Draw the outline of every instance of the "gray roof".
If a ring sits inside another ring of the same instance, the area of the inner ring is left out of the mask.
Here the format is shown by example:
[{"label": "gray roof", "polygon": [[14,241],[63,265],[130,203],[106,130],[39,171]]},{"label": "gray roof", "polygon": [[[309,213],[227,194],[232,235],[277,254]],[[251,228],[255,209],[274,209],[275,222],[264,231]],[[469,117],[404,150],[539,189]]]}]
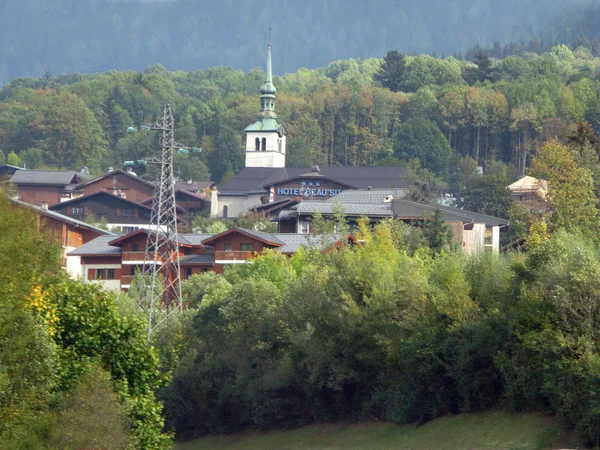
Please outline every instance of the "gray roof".
[{"label": "gray roof", "polygon": [[275,234],[260,231],[256,231],[248,229],[236,227],[235,229],[242,231],[251,235],[261,240],[274,243],[277,244],[283,244],[283,242],[277,239],[274,235]]},{"label": "gray roof", "polygon": [[276,251],[283,253],[296,253],[301,247],[310,248],[315,248],[322,250],[330,246],[341,239],[341,235],[333,234],[335,235],[323,235],[323,236],[312,234],[292,234],[276,233],[272,235],[285,244],[281,247],[277,248]]},{"label": "gray roof", "polygon": [[15,203],[35,210],[41,214],[66,223],[80,227],[89,229],[103,234],[112,236],[113,239],[120,234],[111,232],[87,223],[64,215],[50,210],[45,209],[41,207],[20,201],[16,200],[10,200]]},{"label": "gray roof", "polygon": [[77,256],[110,255],[121,255],[121,247],[108,245],[109,242],[115,239],[114,235],[109,236],[100,236],[72,251],[68,253],[68,256]]},{"label": "gray roof", "polygon": [[181,244],[187,244],[196,246],[197,245],[201,245],[204,240],[209,238],[210,237],[214,236],[214,234],[180,234],[179,236]]},{"label": "gray roof", "polygon": [[203,191],[211,186],[215,183],[211,181],[192,181],[191,183],[187,181],[177,181],[175,185],[175,190],[190,191],[194,192],[199,191]]},{"label": "gray roof", "polygon": [[[335,166],[333,167],[321,167],[319,176],[329,178],[352,187],[366,190],[369,186],[374,189],[408,188],[405,176],[405,168],[400,166]],[[245,167],[230,180],[219,188],[219,195],[233,195],[266,194],[265,186],[271,186],[280,182],[308,175],[312,172],[312,168],[279,168],[257,167]]]},{"label": "gray roof", "polygon": [[[483,223],[487,226],[498,226],[503,227],[509,225],[509,220],[499,218],[469,211],[454,207],[443,205],[438,205],[446,221],[460,221],[464,223]],[[437,205],[433,204],[427,204],[411,201],[404,199],[392,200],[392,210],[395,216],[407,219],[419,219],[432,216]]]},{"label": "gray roof", "polygon": [[51,185],[64,186],[70,184],[74,178],[76,183],[80,180],[76,177],[80,175],[74,171],[60,171],[38,170],[19,170],[11,177],[10,182],[17,184],[34,184]]},{"label": "gray roof", "polygon": [[390,203],[373,204],[363,203],[338,203],[331,201],[303,201],[296,206],[295,209],[299,214],[312,214],[317,212],[317,211],[324,215],[328,215],[335,214],[336,208],[341,205],[346,215],[351,216],[385,217],[392,216],[392,212],[390,208]]},{"label": "gray roof", "polygon": [[328,199],[329,202],[339,201],[343,203],[357,203],[378,204],[385,203],[386,198],[392,197],[393,198],[401,198],[406,194],[407,190],[403,188],[396,189],[374,189],[370,190],[366,189],[354,190],[347,190],[343,191],[337,195]]},{"label": "gray roof", "polygon": [[214,264],[214,253],[208,253],[206,254],[190,255],[180,256],[179,260],[181,264],[189,265],[196,264]]}]

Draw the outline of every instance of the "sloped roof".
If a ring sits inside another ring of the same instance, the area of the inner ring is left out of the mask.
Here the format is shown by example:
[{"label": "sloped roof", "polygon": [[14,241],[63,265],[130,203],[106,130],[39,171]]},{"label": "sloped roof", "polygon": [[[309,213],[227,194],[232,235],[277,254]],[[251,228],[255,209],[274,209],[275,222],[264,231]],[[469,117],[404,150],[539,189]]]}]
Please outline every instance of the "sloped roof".
[{"label": "sloped roof", "polygon": [[[407,188],[409,183],[405,178],[405,168],[400,166],[336,166],[332,167],[320,167],[320,176],[331,179],[346,185],[361,189],[367,189],[369,186],[374,189]],[[265,188],[282,182],[303,176],[307,176],[312,172],[312,168],[280,168],[258,167],[245,167],[219,189],[219,195],[233,195],[266,194]]]},{"label": "sloped roof", "polygon": [[150,182],[128,172],[124,170],[120,169],[115,169],[100,176],[81,183],[77,185],[77,189],[87,185],[92,184],[106,178],[111,177],[114,175],[123,175],[136,180],[149,187],[154,188],[154,183]]},{"label": "sloped roof", "polygon": [[113,236],[100,236],[68,253],[68,256],[81,256],[120,255],[121,253],[121,247],[109,245],[109,243],[116,238]]},{"label": "sloped roof", "polygon": [[546,180],[539,179],[529,176],[525,176],[508,186],[507,187],[511,192],[515,193],[519,193],[534,192],[540,194],[541,197],[545,197],[547,193],[548,188],[548,184]]},{"label": "sloped roof", "polygon": [[509,220],[465,210],[459,208],[443,205],[426,204],[403,199],[393,200],[391,208],[394,215],[401,218],[417,220],[433,216],[434,211],[436,206],[439,206],[440,210],[444,216],[445,220],[452,222],[460,221],[464,223],[483,223],[487,226],[498,226],[503,227],[509,225]]},{"label": "sloped roof", "polygon": [[98,227],[94,226],[82,221],[75,219],[50,210],[45,209],[39,206],[34,205],[17,200],[11,200],[14,204],[32,209],[33,209],[42,215],[61,221],[65,223],[90,230],[95,231],[102,234],[111,236],[113,238],[119,234],[111,232]]},{"label": "sloped roof", "polygon": [[179,237],[181,242],[185,242],[189,244],[189,245],[196,246],[202,245],[202,242],[207,239],[215,235],[213,234],[180,234]]},{"label": "sloped roof", "polygon": [[56,204],[51,206],[50,208],[55,209],[62,207],[64,205],[71,205],[76,204],[87,201],[94,198],[101,197],[109,198],[118,200],[131,206],[135,206],[147,210],[151,210],[151,208],[140,203],[137,203],[122,197],[114,195],[110,193],[102,191],[103,192],[97,192],[89,195],[77,197],[73,199]]},{"label": "sloped roof", "polygon": [[203,191],[211,187],[215,184],[213,181],[192,181],[191,183],[187,181],[177,181],[175,185],[175,190],[190,191],[194,192],[199,191]]},{"label": "sloped roof", "polygon": [[343,191],[327,200],[329,202],[356,203],[378,204],[385,203],[386,199],[390,197],[395,198],[401,198],[406,194],[407,190],[403,188],[396,189],[374,189],[370,190],[366,189],[348,190]]},{"label": "sloped roof", "polygon": [[235,227],[221,233],[214,235],[209,238],[204,240],[202,244],[207,244],[216,240],[222,237],[235,232],[243,234],[247,236],[253,237],[258,240],[271,245],[280,246],[284,243],[277,239],[273,234],[264,232],[251,230],[242,228]]},{"label": "sloped roof", "polygon": [[40,185],[49,185],[64,186],[72,183],[73,181],[78,182],[81,175],[74,171],[61,171],[39,170],[17,170],[10,179],[10,182],[16,184],[31,185],[35,184]]},{"label": "sloped roof", "polygon": [[392,212],[389,203],[374,204],[362,203],[350,203],[346,202],[342,203],[338,203],[331,201],[303,201],[293,208],[299,213],[316,213],[317,211],[325,215],[335,214],[338,205],[341,205],[346,215],[353,216],[384,217],[392,216]]}]

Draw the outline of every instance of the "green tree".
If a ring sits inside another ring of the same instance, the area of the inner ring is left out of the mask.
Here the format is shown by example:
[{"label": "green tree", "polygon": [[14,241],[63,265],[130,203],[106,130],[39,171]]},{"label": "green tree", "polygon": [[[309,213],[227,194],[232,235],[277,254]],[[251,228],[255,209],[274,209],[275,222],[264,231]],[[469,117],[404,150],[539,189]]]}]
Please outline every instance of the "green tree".
[{"label": "green tree", "polygon": [[427,242],[430,249],[439,254],[442,250],[447,250],[450,248],[452,241],[452,233],[450,227],[445,223],[443,215],[439,206],[436,206],[432,216],[425,220],[423,227],[423,234]]},{"label": "green tree", "polygon": [[383,87],[389,89],[393,92],[397,92],[403,90],[403,78],[406,65],[404,55],[395,50],[390,50],[384,59],[379,70],[374,76],[374,80],[380,82]]},{"label": "green tree", "polygon": [[512,202],[510,192],[507,188],[509,181],[506,176],[498,175],[485,175],[479,176],[471,177],[467,183],[459,201],[459,206],[467,210],[502,218],[508,218]]},{"label": "green tree", "polygon": [[23,151],[20,156],[27,169],[37,169],[43,167],[43,153],[40,149],[34,148],[30,148]]},{"label": "green tree", "polygon": [[597,208],[598,200],[594,193],[594,184],[592,174],[589,169],[578,166],[573,157],[572,152],[567,146],[560,144],[556,139],[545,144],[538,149],[537,155],[534,159],[531,170],[532,176],[548,181],[548,191],[547,200],[550,207],[550,223],[554,229],[563,228],[570,230],[579,229],[583,231],[595,233],[599,225]]},{"label": "green tree", "polygon": [[18,155],[14,153],[14,151],[9,153],[6,159],[7,164],[15,166],[18,166],[20,161],[20,159]]},{"label": "green tree", "polygon": [[398,132],[395,137],[394,148],[395,157],[406,160],[414,158],[419,159],[423,168],[431,170],[435,175],[445,177],[448,173],[448,165],[452,152],[447,141],[435,123],[420,117],[416,117],[410,119],[399,127]]},{"label": "green tree", "polygon": [[1,148],[0,150],[0,165],[2,165],[6,163],[6,157]]}]

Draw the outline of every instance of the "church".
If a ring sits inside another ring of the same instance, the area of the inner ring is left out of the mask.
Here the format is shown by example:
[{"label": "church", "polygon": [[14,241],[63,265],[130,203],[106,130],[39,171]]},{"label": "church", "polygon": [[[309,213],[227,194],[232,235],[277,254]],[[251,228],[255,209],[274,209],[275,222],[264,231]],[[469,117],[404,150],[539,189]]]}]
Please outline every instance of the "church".
[{"label": "church", "polygon": [[213,191],[211,201],[211,217],[235,218],[258,206],[286,199],[327,200],[346,190],[361,189],[394,189],[403,190],[407,188],[404,168],[397,166],[390,167],[380,166],[344,166],[300,168],[286,168],[286,141],[287,131],[284,125],[277,123],[277,115],[275,111],[276,97],[276,89],[273,83],[272,68],[271,43],[268,42],[265,81],[260,90],[260,110],[257,121],[246,128],[245,167],[221,187]]}]

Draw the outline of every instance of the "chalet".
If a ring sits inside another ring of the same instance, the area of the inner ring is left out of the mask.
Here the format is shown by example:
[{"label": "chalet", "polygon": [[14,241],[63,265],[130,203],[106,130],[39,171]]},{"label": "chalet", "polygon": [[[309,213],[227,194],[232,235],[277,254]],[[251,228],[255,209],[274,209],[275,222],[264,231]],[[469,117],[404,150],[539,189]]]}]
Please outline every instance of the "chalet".
[{"label": "chalet", "polygon": [[548,191],[548,184],[546,180],[537,179],[530,176],[525,176],[507,187],[511,194],[513,201],[524,204],[534,211],[542,213],[547,212],[547,206],[546,202]]},{"label": "chalet", "polygon": [[15,207],[29,208],[37,213],[40,219],[39,224],[40,228],[46,230],[61,244],[63,251],[62,265],[68,271],[70,275],[76,277],[80,275],[81,260],[78,255],[71,255],[70,253],[100,237],[114,239],[116,234],[107,231],[83,222],[40,207],[19,201],[13,200]]},{"label": "chalet", "polygon": [[210,200],[212,189],[217,185],[211,181],[197,181],[189,180],[187,181],[177,181],[175,185],[176,190],[191,192],[200,196],[208,200]]},{"label": "chalet", "polygon": [[[175,196],[176,205],[182,218],[189,224],[193,218],[208,210],[208,206],[210,202],[210,197],[207,198],[204,196],[191,191],[176,189]],[[139,203],[151,207],[153,198],[149,198]]]},{"label": "chalet", "polygon": [[429,220],[433,217],[436,206],[439,207],[446,223],[450,226],[454,241],[461,245],[464,251],[470,255],[484,250],[499,251],[500,245],[500,232],[508,229],[509,224],[508,220],[469,211],[444,205],[435,205],[416,202],[405,199],[392,199],[391,204],[391,211],[395,218],[409,223]]},{"label": "chalet", "polygon": [[72,198],[74,195],[78,195],[76,187],[85,179],[86,175],[72,171],[27,170],[17,170],[8,181],[15,186],[18,194],[18,199],[24,202],[40,206],[47,204],[53,205]]},{"label": "chalet", "polygon": [[151,207],[136,203],[125,198],[102,191],[94,193],[51,206],[49,209],[56,212],[69,217],[94,223],[105,222],[110,229],[115,230],[119,230],[124,233],[129,233],[141,228],[148,228],[151,216]]},{"label": "chalet", "polygon": [[154,184],[138,177],[132,173],[120,169],[112,170],[98,177],[85,182],[78,185],[77,188],[83,196],[87,196],[101,192],[108,193],[128,200],[137,203],[153,197],[154,191]]},{"label": "chalet", "polygon": [[[324,251],[341,244],[342,236],[330,236],[318,241],[312,239],[307,235],[268,233],[239,228],[235,228],[216,235],[202,234],[183,234],[179,236],[179,260],[182,278],[186,279],[195,274],[208,271],[222,273],[226,267],[236,264],[248,263],[259,253],[268,248],[286,255],[291,255],[298,251],[300,247],[316,247]],[[124,236],[101,236],[71,252],[70,256],[82,258],[79,275],[83,280],[97,282],[110,289],[129,289],[136,272],[142,271],[147,239],[147,230],[142,229]]]}]

